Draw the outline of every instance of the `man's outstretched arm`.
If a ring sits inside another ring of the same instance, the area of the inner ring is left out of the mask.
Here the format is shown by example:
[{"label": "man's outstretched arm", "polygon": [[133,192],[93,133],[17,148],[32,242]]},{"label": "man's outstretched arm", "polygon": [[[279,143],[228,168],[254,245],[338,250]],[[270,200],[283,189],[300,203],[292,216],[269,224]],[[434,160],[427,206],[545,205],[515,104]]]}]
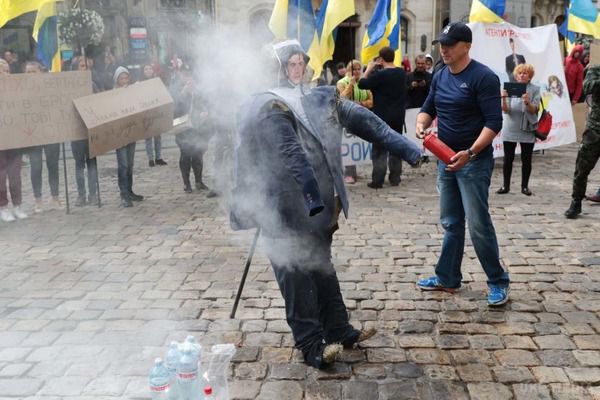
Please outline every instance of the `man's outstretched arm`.
[{"label": "man's outstretched arm", "polygon": [[367,109],[348,100],[339,99],[337,105],[337,109],[340,122],[347,130],[367,141],[384,145],[386,149],[394,155],[399,157],[413,166],[417,166],[424,155],[419,147],[409,139],[389,127],[386,123],[373,113]]}]

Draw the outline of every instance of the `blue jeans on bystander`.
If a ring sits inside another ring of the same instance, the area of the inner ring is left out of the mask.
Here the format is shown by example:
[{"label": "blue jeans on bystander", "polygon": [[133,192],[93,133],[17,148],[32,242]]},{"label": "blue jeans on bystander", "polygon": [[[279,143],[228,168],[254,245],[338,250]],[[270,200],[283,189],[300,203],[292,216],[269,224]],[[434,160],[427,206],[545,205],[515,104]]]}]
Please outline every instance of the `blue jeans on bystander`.
[{"label": "blue jeans on bystander", "polygon": [[461,265],[464,252],[465,236],[465,218],[468,223],[472,243],[478,258],[488,278],[488,285],[497,285],[503,287],[509,286],[509,276],[500,263],[498,242],[489,211],[488,199],[494,160],[490,151],[489,154],[482,154],[468,163],[460,170],[456,172],[448,172],[444,163],[438,161],[438,172],[437,185],[440,193],[441,223],[445,231],[441,254],[435,269],[436,274],[443,286],[450,288],[460,288],[462,278]]}]

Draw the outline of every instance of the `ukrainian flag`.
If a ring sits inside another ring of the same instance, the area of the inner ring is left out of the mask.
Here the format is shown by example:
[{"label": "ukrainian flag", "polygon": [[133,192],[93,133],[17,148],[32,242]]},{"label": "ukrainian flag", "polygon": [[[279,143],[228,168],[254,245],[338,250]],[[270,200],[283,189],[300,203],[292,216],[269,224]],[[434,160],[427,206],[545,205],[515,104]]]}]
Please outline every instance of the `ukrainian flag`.
[{"label": "ukrainian flag", "polygon": [[0,0],[0,28],[4,26],[7,22],[22,15],[26,13],[32,12],[40,9],[44,3],[56,1],[57,0]]},{"label": "ukrainian flag", "polygon": [[355,14],[355,4],[354,0],[323,0],[317,20],[317,31],[319,32],[321,53],[321,62],[324,63],[332,59],[335,46],[335,39],[334,37],[336,28],[345,20]]},{"label": "ukrainian flag", "polygon": [[565,18],[563,23],[559,26],[558,31],[565,39],[565,46],[567,53],[570,53],[573,47],[575,46],[576,36],[575,32],[568,30],[569,16],[569,11],[567,8],[565,11]]},{"label": "ukrainian flag", "polygon": [[61,61],[59,51],[57,25],[57,18],[56,5],[55,1],[46,1],[37,12],[36,18],[33,29],[33,37],[37,43],[35,53],[38,60],[47,68],[53,72],[61,72]]},{"label": "ukrainian flag", "polygon": [[321,60],[321,54],[314,12],[311,0],[276,0],[269,23],[269,28],[277,39],[297,39],[310,58],[309,65],[314,72],[313,78],[316,79],[321,75],[323,63]]},{"label": "ukrainian flag", "polygon": [[494,23],[503,22],[503,18],[505,11],[506,0],[473,0],[469,17],[469,22],[475,22]]},{"label": "ukrainian flag", "polygon": [[400,23],[401,17],[401,0],[378,0],[364,36],[362,45],[361,58],[362,63],[366,64],[378,56],[380,49],[388,46],[396,50],[394,61],[395,65],[400,66],[402,60],[401,47],[400,49],[401,37]]},{"label": "ukrainian flag", "polygon": [[592,2],[591,0],[571,0],[569,9],[568,30],[574,32],[591,35],[596,38],[600,38],[600,23],[598,10]]}]

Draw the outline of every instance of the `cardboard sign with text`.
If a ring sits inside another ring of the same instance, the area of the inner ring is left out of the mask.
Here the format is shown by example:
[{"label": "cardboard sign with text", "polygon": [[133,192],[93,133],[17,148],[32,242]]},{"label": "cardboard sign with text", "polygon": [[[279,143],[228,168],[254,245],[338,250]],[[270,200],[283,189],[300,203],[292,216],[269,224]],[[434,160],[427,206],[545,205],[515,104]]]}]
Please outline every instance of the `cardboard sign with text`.
[{"label": "cardboard sign with text", "polygon": [[91,158],[97,156],[139,140],[165,133],[171,129],[173,124],[173,100],[163,83],[159,78],[149,80],[133,84],[125,88],[104,92],[74,100],[75,106],[88,129],[90,153]]},{"label": "cardboard sign with text", "polygon": [[91,73],[87,71],[75,71],[71,72],[28,74],[0,75],[0,150],[19,148],[83,139],[87,139],[87,130],[79,117],[73,105],[73,100],[80,97],[90,95],[92,91]]}]

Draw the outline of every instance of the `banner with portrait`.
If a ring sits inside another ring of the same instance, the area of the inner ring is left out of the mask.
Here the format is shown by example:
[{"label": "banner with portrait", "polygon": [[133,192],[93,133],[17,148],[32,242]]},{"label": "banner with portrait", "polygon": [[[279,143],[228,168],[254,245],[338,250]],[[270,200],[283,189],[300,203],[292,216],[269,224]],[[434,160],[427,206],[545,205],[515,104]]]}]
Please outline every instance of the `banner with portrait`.
[{"label": "banner with portrait", "polygon": [[[535,149],[545,149],[575,142],[576,138],[576,130],[570,101],[565,78],[556,25],[554,24],[533,28],[521,28],[507,23],[495,24],[473,23],[470,26],[473,32],[473,40],[470,56],[474,59],[488,66],[499,76],[501,83],[508,82],[514,82],[513,71],[516,65],[525,63],[530,64],[534,67],[534,74],[531,83],[539,87],[544,105],[553,117],[553,125],[548,139],[543,142],[537,141]],[[502,134],[499,134],[494,141],[494,157],[503,156]]]}]

